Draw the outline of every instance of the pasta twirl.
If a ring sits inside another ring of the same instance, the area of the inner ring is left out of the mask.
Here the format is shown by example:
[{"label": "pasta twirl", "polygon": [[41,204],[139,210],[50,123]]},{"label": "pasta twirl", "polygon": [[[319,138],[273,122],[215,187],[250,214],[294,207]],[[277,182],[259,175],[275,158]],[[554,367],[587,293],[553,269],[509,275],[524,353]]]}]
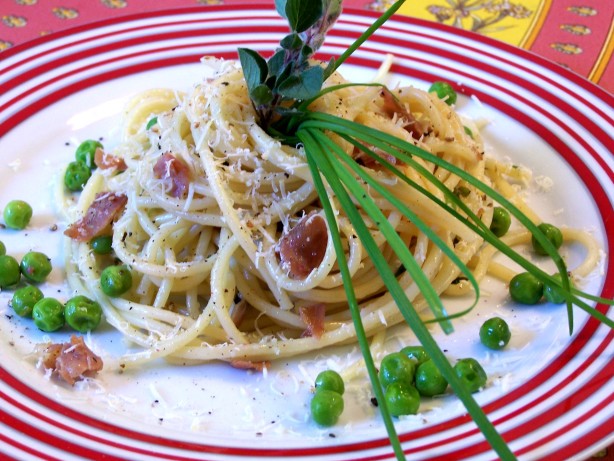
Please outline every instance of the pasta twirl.
[{"label": "pasta twirl", "polygon": [[[135,97],[126,108],[123,142],[110,154],[124,159],[126,171],[99,168],[89,181],[69,219],[74,220],[82,216],[102,191],[125,195],[128,204],[112,227],[114,255],[132,270],[134,281],[131,291],[119,298],[109,298],[100,290],[99,275],[109,259],[93,254],[88,243],[66,239],[68,280],[73,288],[99,301],[109,322],[143,350],[121,358],[127,365],[161,357],[185,363],[219,360],[252,363],[297,355],[312,350],[356,340],[331,239],[313,237],[310,223],[323,215],[301,147],[291,148],[273,139],[258,126],[240,66],[231,61],[209,61],[218,71],[187,94],[168,90],[150,90]],[[336,115],[405,139],[471,173],[509,196],[513,191],[506,179],[511,173],[492,159],[484,160],[482,141],[476,129],[470,135],[454,110],[435,96],[409,86],[389,91],[378,87],[349,86],[319,97],[311,109]],[[420,215],[472,270],[480,280],[491,268],[494,274],[506,278],[500,264],[492,261],[494,252],[481,238],[414,189],[378,168],[341,138],[334,140],[358,159],[383,186]],[[360,302],[365,330],[371,336],[404,320],[338,204],[336,210],[356,293]],[[439,294],[460,295],[471,288],[459,282],[459,269],[417,227],[365,185],[363,193],[371,195],[409,247]],[[448,172],[424,161],[417,160],[463,199],[485,223],[490,223],[494,202]],[[301,276],[295,275],[279,248],[282,241],[297,237],[300,245],[317,254],[317,262]],[[365,216],[365,220],[392,268],[399,269],[399,262],[376,226]],[[421,307],[420,291],[407,273],[399,272],[399,280],[409,299]],[[408,177],[442,199],[442,193],[412,168],[397,164]],[[585,242],[591,251],[583,270],[595,264],[596,246]],[[345,82],[339,74],[332,75],[326,85]],[[315,333],[313,322],[318,321],[323,331]],[[398,112],[413,114],[411,123]],[[575,234],[569,236],[577,240],[586,239]]]}]

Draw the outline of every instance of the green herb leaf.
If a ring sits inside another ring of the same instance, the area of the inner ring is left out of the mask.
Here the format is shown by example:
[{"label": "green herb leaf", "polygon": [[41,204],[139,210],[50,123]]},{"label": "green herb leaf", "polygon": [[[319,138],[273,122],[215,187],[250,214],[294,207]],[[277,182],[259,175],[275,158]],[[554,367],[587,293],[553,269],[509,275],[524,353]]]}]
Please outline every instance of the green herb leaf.
[{"label": "green herb leaf", "polygon": [[255,51],[247,48],[239,48],[238,51],[240,61],[248,88],[251,93],[254,88],[264,82],[268,74],[268,68],[266,60]]},{"label": "green herb leaf", "polygon": [[287,0],[285,7],[285,14],[291,28],[294,32],[303,32],[316,23],[322,16],[322,0],[313,0],[309,1],[297,0]]},{"label": "green herb leaf", "polygon": [[[327,178],[332,190],[341,200],[342,206],[359,215],[347,193],[335,175],[327,157],[315,138],[312,130],[301,130],[300,135],[301,141],[305,146],[307,162],[311,171],[315,187],[323,207],[335,249],[340,272],[342,276],[350,310],[356,332],[357,339],[377,401],[381,402],[380,411],[391,445],[398,460],[404,460],[405,457],[389,411],[387,407],[383,389],[378,378],[378,373],[372,357],[361,317],[360,308],[354,290],[352,280],[336,220],[336,215],[321,177],[321,171]],[[364,222],[359,220],[358,230],[368,241],[369,231],[364,227]]]},{"label": "green herb leaf", "polygon": [[256,107],[265,106],[271,103],[274,97],[274,96],[271,90],[268,86],[264,84],[260,84],[253,88],[250,92],[250,96],[252,100]]},{"label": "green herb leaf", "polygon": [[278,13],[282,18],[287,18],[286,13],[286,8],[287,0],[275,0],[275,6]]},{"label": "green herb leaf", "polygon": [[293,50],[300,49],[303,44],[303,41],[297,33],[291,33],[283,38],[280,42],[281,47],[287,50]]},{"label": "green herb leaf", "polygon": [[319,66],[314,66],[309,68],[297,75],[291,75],[286,79],[279,83],[278,90],[281,95],[287,99],[291,99],[302,100],[311,98],[319,92],[323,82],[323,69]]}]

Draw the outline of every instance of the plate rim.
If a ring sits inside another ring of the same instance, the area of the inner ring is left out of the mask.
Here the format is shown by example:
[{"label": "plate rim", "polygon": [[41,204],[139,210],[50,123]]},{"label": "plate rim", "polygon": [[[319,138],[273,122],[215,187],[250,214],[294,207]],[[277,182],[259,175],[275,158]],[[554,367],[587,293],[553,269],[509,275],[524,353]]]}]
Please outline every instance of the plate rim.
[{"label": "plate rim", "polygon": [[[208,11],[203,11],[203,8],[195,7],[168,9],[157,11],[155,15],[146,14],[147,17],[155,16],[156,17],[166,17],[165,14],[169,13],[176,16],[180,10],[188,10],[188,13],[193,13],[195,9],[199,13],[205,13]],[[255,7],[251,5],[223,5],[214,9],[223,11],[232,10],[247,10],[251,11]],[[78,26],[66,31],[66,35],[71,35],[71,30],[79,30],[83,28],[92,29],[96,29],[101,26],[95,27],[90,27],[90,23],[86,25]],[[419,25],[431,27],[434,24],[425,20],[418,20],[409,22],[418,22]],[[55,34],[44,37],[40,37],[40,40],[45,42],[56,40]],[[452,28],[443,24],[438,24],[436,25],[441,26],[449,32],[451,28],[455,33],[461,30]],[[363,16],[366,12],[368,16],[379,16],[379,14],[366,11],[358,10]],[[597,86],[585,78],[572,74],[582,79],[583,83],[595,86]],[[94,24],[105,23],[115,23],[115,21],[110,19],[111,20],[102,20]],[[474,40],[476,35],[482,39],[489,38],[477,35],[479,34],[469,33]],[[125,19],[130,16],[135,17],[140,17],[145,15],[142,14],[135,14],[131,15],[126,15]],[[1,53],[9,52],[19,47],[19,44],[17,46]],[[503,42],[500,42],[493,40],[499,47]],[[126,19],[121,22],[129,22],[135,19]],[[570,72],[560,66],[556,65],[560,70],[564,70]],[[271,5],[268,5],[268,11],[275,11],[271,9]],[[398,18],[396,16],[394,20],[405,18],[405,17]],[[388,440],[382,439],[383,444]],[[515,47],[514,51],[519,51]],[[207,6],[209,9],[214,7]],[[613,243],[609,239],[610,244]],[[521,51],[526,52],[526,50]]]}]

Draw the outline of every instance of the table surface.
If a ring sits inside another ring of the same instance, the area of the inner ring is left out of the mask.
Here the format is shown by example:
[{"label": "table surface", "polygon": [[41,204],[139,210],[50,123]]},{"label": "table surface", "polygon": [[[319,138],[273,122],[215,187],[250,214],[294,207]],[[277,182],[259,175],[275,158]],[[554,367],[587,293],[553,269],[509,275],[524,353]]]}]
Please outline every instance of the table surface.
[{"label": "table surface", "polygon": [[[614,63],[612,59],[614,48],[614,0],[604,0],[410,0],[402,6],[398,13],[447,24],[476,32],[514,45],[535,53],[576,72],[614,94]],[[141,0],[0,0],[0,63],[2,58],[1,51],[27,42],[40,36],[103,19],[158,9],[162,9],[226,4],[257,3],[246,0],[162,0],[154,2]],[[391,6],[394,0],[344,0],[344,7],[382,11]],[[597,455],[592,460],[614,461],[614,446]]]}]

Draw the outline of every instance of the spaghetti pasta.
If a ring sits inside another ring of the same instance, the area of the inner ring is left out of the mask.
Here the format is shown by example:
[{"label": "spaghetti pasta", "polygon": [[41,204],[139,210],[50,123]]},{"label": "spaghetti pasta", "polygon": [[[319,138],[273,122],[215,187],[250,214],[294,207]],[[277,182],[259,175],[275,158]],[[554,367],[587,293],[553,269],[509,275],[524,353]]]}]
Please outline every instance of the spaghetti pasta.
[{"label": "spaghetti pasta", "polygon": [[[235,61],[207,60],[216,70],[215,75],[198,84],[189,94],[168,90],[150,90],[136,96],[126,107],[122,143],[108,154],[123,159],[127,169],[121,172],[113,168],[96,170],[68,217],[72,222],[86,214],[91,204],[107,191],[127,196],[127,205],[111,229],[115,256],[131,269],[135,284],[123,297],[110,298],[100,290],[100,271],[112,261],[93,253],[87,241],[66,239],[66,267],[71,288],[97,300],[103,307],[107,321],[142,349],[121,358],[127,366],[160,357],[183,363],[216,360],[250,362],[268,361],[356,340],[331,238],[316,235],[314,227],[323,214],[301,146],[289,147],[270,137],[258,126],[240,66]],[[436,96],[409,86],[390,91],[395,101],[415,118],[411,124],[388,106],[390,95],[380,87],[347,86],[319,97],[310,109],[335,115],[389,133],[421,147],[489,183],[536,221],[540,219],[517,197],[509,182],[518,174],[492,159],[484,159],[484,145],[477,130],[468,133],[460,116]],[[474,273],[479,281],[489,272],[508,281],[511,271],[492,259],[497,252],[457,219],[431,203],[428,198],[371,163],[342,138],[333,139],[365,166],[376,180],[420,216]],[[404,320],[342,210],[332,197],[366,333],[372,336]],[[412,223],[365,184],[364,193],[370,195],[411,250],[438,294],[461,295],[472,289],[469,284],[458,283],[460,269]],[[416,159],[470,207],[488,225],[492,219],[493,201],[456,176],[425,161]],[[598,247],[587,234],[566,229],[565,236],[585,244],[589,254],[579,270],[583,276],[598,263]],[[279,250],[285,241],[291,253],[300,249],[318,257],[302,276],[293,272],[291,258]],[[365,221],[392,269],[400,269],[399,261],[374,223],[364,214]],[[409,274],[400,271],[398,278],[408,298],[418,307],[425,307],[419,290]],[[442,200],[444,195],[415,170],[399,162],[404,174]],[[518,231],[505,238],[510,245],[528,241],[530,233]],[[321,314],[321,332],[313,333],[311,316]],[[324,85],[344,83],[337,72]]]}]

